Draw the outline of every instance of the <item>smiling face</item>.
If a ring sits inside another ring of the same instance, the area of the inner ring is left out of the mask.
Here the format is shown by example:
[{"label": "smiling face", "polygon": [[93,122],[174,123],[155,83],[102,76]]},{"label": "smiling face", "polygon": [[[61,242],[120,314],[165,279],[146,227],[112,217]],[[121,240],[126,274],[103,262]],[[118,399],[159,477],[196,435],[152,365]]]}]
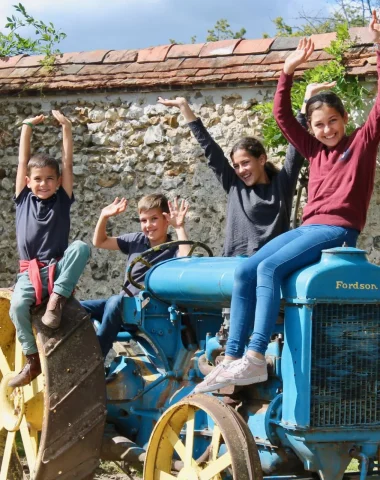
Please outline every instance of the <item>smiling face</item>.
[{"label": "smiling face", "polygon": [[251,155],[250,153],[243,149],[239,149],[234,152],[232,161],[233,167],[236,173],[240,179],[244,182],[246,186],[252,186],[256,184],[263,183],[269,183],[269,180],[265,170],[266,157],[265,155],[261,155],[257,158]]},{"label": "smiling face", "polygon": [[61,184],[61,177],[58,177],[55,169],[50,167],[44,167],[40,168],[36,167],[32,167],[29,174],[26,178],[28,188],[30,188],[34,195],[43,200],[49,198],[54,195]]},{"label": "smiling face", "polygon": [[311,115],[310,122],[310,126],[316,138],[322,143],[328,147],[331,148],[335,147],[345,135],[345,129],[348,119],[346,111],[343,117],[334,107],[324,104],[319,108],[314,110]]},{"label": "smiling face", "polygon": [[141,229],[144,234],[148,239],[151,247],[159,245],[167,241],[167,232],[169,224],[162,212],[161,208],[153,208],[148,210],[142,211],[139,214]]}]

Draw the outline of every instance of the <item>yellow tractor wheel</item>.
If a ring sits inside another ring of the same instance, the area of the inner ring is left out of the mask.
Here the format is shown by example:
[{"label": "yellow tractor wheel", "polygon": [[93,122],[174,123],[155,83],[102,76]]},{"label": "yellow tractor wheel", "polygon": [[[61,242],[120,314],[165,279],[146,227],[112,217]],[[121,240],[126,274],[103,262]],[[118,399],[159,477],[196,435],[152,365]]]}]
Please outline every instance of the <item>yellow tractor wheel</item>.
[{"label": "yellow tractor wheel", "polygon": [[[144,480],[222,480],[229,478],[244,480],[262,480],[262,472],[257,448],[251,433],[246,424],[237,412],[214,397],[207,395],[200,394],[187,397],[169,408],[162,416],[156,425],[149,442],[144,469]],[[203,445],[202,452],[196,451],[196,445],[201,440]]]},{"label": "yellow tractor wheel", "polygon": [[13,389],[8,386],[9,381],[21,370],[24,364],[24,357],[12,322],[9,317],[9,309],[11,294],[10,290],[0,290],[0,480],[19,480],[26,477],[25,470],[31,480],[53,480],[92,479],[100,456],[105,417],[105,389],[103,361],[98,342],[93,328],[85,313],[76,300],[71,299],[65,304],[61,327],[54,332],[42,324],[41,319],[44,309],[40,308],[33,316],[33,327],[36,334],[37,344],[43,372],[30,385]]}]

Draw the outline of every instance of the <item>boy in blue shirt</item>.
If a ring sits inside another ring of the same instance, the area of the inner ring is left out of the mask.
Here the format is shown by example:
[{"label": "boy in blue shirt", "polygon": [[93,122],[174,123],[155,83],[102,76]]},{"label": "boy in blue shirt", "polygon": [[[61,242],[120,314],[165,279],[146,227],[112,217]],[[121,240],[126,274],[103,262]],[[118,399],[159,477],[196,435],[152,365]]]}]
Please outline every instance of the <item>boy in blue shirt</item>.
[{"label": "boy in blue shirt", "polygon": [[[186,214],[188,210],[188,202],[182,201],[179,206],[177,201],[169,202],[163,194],[153,194],[143,197],[138,203],[138,211],[141,228],[141,232],[125,234],[117,237],[109,237],[106,232],[106,226],[109,218],[123,213],[127,207],[127,200],[116,198],[114,202],[102,210],[93,235],[93,243],[95,247],[110,250],[119,250],[127,256],[126,267],[136,258],[149,249],[172,240],[167,231],[170,225],[174,228],[178,240],[187,240],[187,235],[184,227]],[[91,318],[98,320],[101,324],[97,332],[103,356],[106,357],[123,323],[122,310],[123,297],[127,294],[131,296],[137,295],[139,290],[128,282],[125,277],[124,291],[107,299],[81,301],[82,306],[91,314]],[[186,256],[190,250],[190,245],[179,245],[164,251],[153,252],[148,260],[153,264],[177,256]],[[143,283],[148,267],[139,262],[134,269],[134,280],[139,283]]]},{"label": "boy in blue shirt", "polygon": [[75,241],[68,247],[68,239],[70,227],[70,209],[73,202],[73,147],[71,123],[60,111],[52,110],[53,115],[62,127],[62,172],[57,160],[45,154],[37,154],[30,157],[32,130],[45,120],[44,114],[25,120],[22,125],[19,149],[19,159],[14,200],[16,205],[16,230],[17,244],[20,261],[20,270],[11,300],[10,309],[10,316],[16,328],[16,333],[27,361],[22,371],[9,382],[9,387],[20,387],[28,384],[42,372],[37,348],[32,329],[30,309],[33,304],[39,305],[45,297],[50,296],[42,322],[51,329],[57,329],[60,324],[63,306],[72,293],[89,257],[90,249],[84,242]]}]

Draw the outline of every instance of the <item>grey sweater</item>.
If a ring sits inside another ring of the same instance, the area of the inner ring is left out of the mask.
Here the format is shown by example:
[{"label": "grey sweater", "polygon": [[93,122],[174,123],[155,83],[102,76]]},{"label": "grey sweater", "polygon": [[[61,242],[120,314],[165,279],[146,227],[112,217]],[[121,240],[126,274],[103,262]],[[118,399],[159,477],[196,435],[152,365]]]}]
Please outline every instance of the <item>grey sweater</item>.
[{"label": "grey sweater", "polygon": [[[223,250],[223,256],[252,255],[273,238],[289,230],[292,201],[295,191],[298,175],[304,160],[292,145],[288,146],[283,167],[278,174],[273,173],[267,168],[267,173],[270,179],[270,184],[260,184],[249,187],[239,178],[218,144],[213,139],[199,119],[188,124],[193,134],[204,151],[209,166],[214,172],[218,180],[228,195],[226,231]],[[306,121],[304,115],[299,114],[297,118],[300,123],[306,127]]]}]

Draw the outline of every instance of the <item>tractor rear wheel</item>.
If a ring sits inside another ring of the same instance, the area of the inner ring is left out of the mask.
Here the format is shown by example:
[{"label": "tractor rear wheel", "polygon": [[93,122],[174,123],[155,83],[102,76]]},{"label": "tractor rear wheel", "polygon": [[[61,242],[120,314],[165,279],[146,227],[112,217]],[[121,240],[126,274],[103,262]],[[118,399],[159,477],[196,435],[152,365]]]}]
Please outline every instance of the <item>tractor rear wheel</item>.
[{"label": "tractor rear wheel", "polygon": [[40,322],[45,309],[41,308],[32,317],[43,372],[30,385],[13,389],[7,386],[9,382],[24,366],[24,357],[15,333],[15,329],[9,317],[9,309],[11,294],[10,290],[0,290],[0,476],[0,480],[18,480],[28,477],[32,480],[53,480],[92,479],[99,460],[104,427],[106,396],[103,361],[96,335],[91,323],[78,302],[73,298],[68,301],[64,308],[61,327],[56,332],[47,328]]}]

